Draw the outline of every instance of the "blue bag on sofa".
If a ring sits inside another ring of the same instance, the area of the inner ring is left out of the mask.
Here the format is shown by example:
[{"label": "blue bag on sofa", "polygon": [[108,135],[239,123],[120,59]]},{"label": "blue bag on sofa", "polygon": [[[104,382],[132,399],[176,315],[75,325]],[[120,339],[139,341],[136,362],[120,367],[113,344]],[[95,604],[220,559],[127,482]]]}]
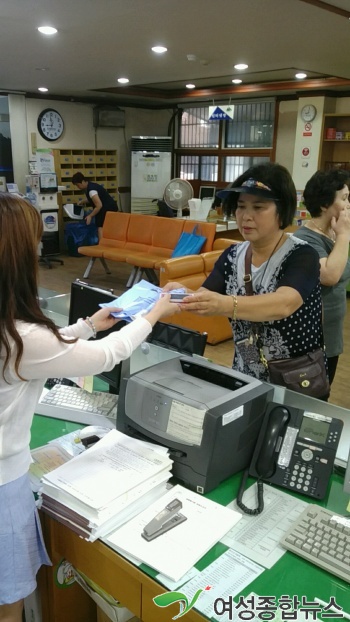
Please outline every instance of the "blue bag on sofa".
[{"label": "blue bag on sofa", "polygon": [[185,256],[190,255],[199,254],[206,240],[206,237],[198,234],[196,231],[198,226],[196,224],[191,233],[183,232],[180,237],[173,252],[171,256],[172,258]]}]

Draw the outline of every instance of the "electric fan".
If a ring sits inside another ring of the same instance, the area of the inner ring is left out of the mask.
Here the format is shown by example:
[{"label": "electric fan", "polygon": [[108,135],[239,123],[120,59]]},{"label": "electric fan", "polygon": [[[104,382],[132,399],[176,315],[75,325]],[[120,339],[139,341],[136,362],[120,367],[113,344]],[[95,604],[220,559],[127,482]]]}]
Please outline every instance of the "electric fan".
[{"label": "electric fan", "polygon": [[182,210],[184,207],[188,207],[188,202],[193,196],[193,189],[190,183],[186,180],[179,178],[175,178],[170,181],[166,186],[164,192],[164,200],[169,207],[177,211],[177,217],[182,218]]}]

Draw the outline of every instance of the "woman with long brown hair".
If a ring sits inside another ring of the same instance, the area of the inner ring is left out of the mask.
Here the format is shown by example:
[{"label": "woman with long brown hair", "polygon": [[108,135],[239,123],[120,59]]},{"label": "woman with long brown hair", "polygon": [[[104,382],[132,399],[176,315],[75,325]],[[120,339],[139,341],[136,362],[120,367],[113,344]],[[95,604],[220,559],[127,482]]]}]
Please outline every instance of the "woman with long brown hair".
[{"label": "woman with long brown hair", "polygon": [[111,328],[118,321],[109,314],[117,309],[100,309],[91,318],[81,319],[73,325],[60,330],[44,315],[39,305],[37,294],[37,250],[42,232],[41,214],[23,198],[0,193],[0,565],[0,621],[22,622],[23,599],[36,588],[36,574],[41,564],[50,564],[43,541],[36,509],[28,478],[28,468],[31,460],[29,446],[32,418],[46,378],[50,377],[91,375],[113,368],[118,362],[129,357],[132,352],[150,333],[153,325],[161,318],[173,313],[177,306],[170,302],[170,295],[163,296],[148,314],[135,320],[121,329],[98,341],[87,341],[99,331]]}]

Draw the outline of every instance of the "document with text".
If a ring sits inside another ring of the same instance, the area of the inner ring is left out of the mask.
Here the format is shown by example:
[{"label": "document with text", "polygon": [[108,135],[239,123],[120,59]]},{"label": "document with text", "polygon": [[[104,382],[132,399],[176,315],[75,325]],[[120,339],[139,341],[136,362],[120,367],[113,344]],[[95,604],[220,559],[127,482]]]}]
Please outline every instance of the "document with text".
[{"label": "document with text", "polygon": [[[181,486],[177,485],[166,494],[133,519],[124,525],[108,537],[108,544],[120,551],[125,551],[175,581],[179,580],[193,565],[241,519],[240,514]],[[145,527],[156,517],[172,506],[175,501],[181,506],[180,513],[185,520],[173,528],[163,531],[158,537],[148,542],[143,535]]]},{"label": "document with text", "polygon": [[[264,510],[260,515],[250,516],[242,513],[236,505],[235,500],[228,505],[242,514],[242,520],[221,539],[223,543],[253,560],[266,568],[271,568],[287,551],[278,544],[281,538],[307,505],[307,502],[296,498],[274,487],[264,485]],[[257,487],[255,483],[245,492],[244,503],[252,508],[256,502]]]},{"label": "document with text", "polygon": [[78,503],[82,502],[97,513],[107,507],[115,500],[122,495],[127,495],[132,489],[161,472],[171,469],[172,462],[168,456],[157,450],[157,446],[153,448],[116,430],[112,430],[92,447],[43,477],[43,481],[50,485],[70,494]]}]

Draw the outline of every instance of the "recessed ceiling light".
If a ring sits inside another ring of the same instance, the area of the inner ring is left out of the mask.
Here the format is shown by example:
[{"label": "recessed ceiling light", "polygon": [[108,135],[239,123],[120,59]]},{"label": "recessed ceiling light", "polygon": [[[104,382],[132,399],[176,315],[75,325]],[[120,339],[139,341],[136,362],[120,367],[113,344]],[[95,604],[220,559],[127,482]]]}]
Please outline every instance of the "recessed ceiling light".
[{"label": "recessed ceiling light", "polygon": [[190,83],[188,84],[186,84],[186,88],[189,89],[194,89],[195,87],[195,85]]},{"label": "recessed ceiling light", "polygon": [[48,88],[44,87],[38,87],[38,90],[41,92],[48,92]]},{"label": "recessed ceiling light", "polygon": [[163,46],[155,46],[151,48],[153,52],[157,53],[158,54],[162,54],[166,52],[167,52],[167,48]]},{"label": "recessed ceiling light", "polygon": [[248,65],[244,63],[241,63],[234,65],[234,68],[238,70],[244,70],[248,68]]},{"label": "recessed ceiling light", "polygon": [[121,77],[120,79],[119,77],[117,81],[121,84],[125,84],[129,83],[129,79],[127,78],[126,78]]},{"label": "recessed ceiling light", "polygon": [[240,79],[232,79],[232,83],[237,84],[241,84],[242,82],[242,80]]},{"label": "recessed ceiling light", "polygon": [[303,72],[300,72],[295,74],[295,78],[299,79],[303,79],[307,77],[307,74]]},{"label": "recessed ceiling light", "polygon": [[53,27],[49,26],[41,26],[43,27],[38,27],[38,31],[46,35],[52,35],[57,33],[57,29]]}]

